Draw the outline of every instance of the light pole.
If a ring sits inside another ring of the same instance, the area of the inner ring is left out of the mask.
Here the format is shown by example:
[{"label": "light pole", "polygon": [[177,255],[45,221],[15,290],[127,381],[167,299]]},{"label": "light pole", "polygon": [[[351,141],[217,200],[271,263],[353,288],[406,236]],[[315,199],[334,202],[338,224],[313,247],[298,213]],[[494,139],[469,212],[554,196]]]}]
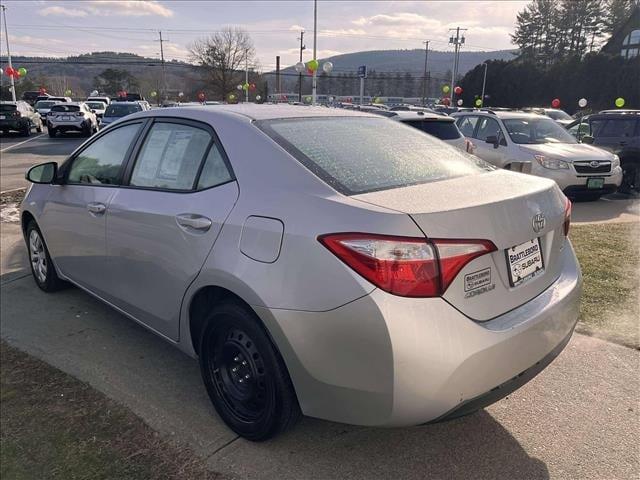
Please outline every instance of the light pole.
[{"label": "light pole", "polygon": [[[317,0],[314,0],[314,26],[313,49],[313,59],[317,60],[316,56],[317,54]],[[313,70],[312,83],[312,105],[315,106],[316,104],[317,80],[317,68]]]},{"label": "light pole", "polygon": [[484,73],[482,90],[481,99],[481,106],[484,107],[485,88],[486,84],[487,70],[488,65],[486,61],[484,64]]},{"label": "light pole", "polygon": [[[299,62],[302,62],[303,54],[303,50],[307,49],[306,48],[306,47],[303,43],[304,33],[306,32],[302,31],[301,30],[299,39],[300,41],[299,58]],[[300,71],[299,76],[299,83],[298,87],[299,93],[299,101],[301,104],[302,100],[302,74]]]},{"label": "light pole", "polygon": [[249,98],[248,75],[248,49],[246,49],[245,52],[245,86],[244,84],[245,90],[245,102],[247,102],[248,104]]},{"label": "light pole", "polygon": [[[9,47],[9,43],[7,23],[6,16],[6,6],[1,5],[4,21],[6,40],[7,50],[8,64],[9,68],[13,69],[12,65],[12,61]],[[14,76],[10,74],[10,88],[12,96],[12,101],[16,101],[15,87]]]}]

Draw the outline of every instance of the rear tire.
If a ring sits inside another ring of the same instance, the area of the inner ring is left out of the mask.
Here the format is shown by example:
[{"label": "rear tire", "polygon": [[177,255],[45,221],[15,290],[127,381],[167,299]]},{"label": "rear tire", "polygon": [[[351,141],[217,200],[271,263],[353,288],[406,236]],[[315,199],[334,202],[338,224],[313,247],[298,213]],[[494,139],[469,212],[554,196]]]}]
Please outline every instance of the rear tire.
[{"label": "rear tire", "polygon": [[49,127],[48,129],[48,133],[49,137],[54,138],[56,137],[57,131],[55,128]]},{"label": "rear tire", "polygon": [[21,135],[25,137],[29,137],[31,134],[31,127],[32,129],[30,122],[27,122],[26,124],[21,131]]},{"label": "rear tire", "polygon": [[254,313],[240,303],[231,301],[214,307],[207,318],[201,339],[199,354],[202,378],[215,409],[229,427],[240,436],[253,441],[264,441],[292,427],[302,417],[295,392],[283,360]]},{"label": "rear tire", "polygon": [[36,126],[36,132],[38,133],[42,133],[43,131],[43,126],[41,122],[40,124],[37,128]]},{"label": "rear tire", "polygon": [[33,219],[28,225],[26,232],[26,238],[31,270],[34,279],[39,288],[46,292],[53,292],[65,287],[68,284],[59,278],[52,262],[41,232]]}]

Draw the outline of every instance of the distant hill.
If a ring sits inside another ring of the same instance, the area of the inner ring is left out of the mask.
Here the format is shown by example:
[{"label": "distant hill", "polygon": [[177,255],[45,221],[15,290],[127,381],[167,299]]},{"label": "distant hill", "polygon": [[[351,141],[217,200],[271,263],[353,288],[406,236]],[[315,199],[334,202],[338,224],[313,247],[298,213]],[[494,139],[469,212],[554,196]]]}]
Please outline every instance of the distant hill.
[{"label": "distant hill", "polygon": [[[366,65],[368,69],[380,72],[411,72],[419,75],[423,71],[425,55],[425,51],[421,49],[414,49],[410,50],[382,50],[355,52],[335,56],[320,60],[321,64],[326,61],[332,61],[335,72],[356,72],[359,65]],[[514,58],[515,50],[499,50],[495,51],[483,51],[479,52],[461,51],[459,59],[459,73],[463,75],[477,65],[487,60],[510,60]],[[432,74],[443,74],[452,69],[453,61],[453,52],[429,50],[428,67]],[[289,67],[283,70],[288,73],[294,71],[294,67]]]}]

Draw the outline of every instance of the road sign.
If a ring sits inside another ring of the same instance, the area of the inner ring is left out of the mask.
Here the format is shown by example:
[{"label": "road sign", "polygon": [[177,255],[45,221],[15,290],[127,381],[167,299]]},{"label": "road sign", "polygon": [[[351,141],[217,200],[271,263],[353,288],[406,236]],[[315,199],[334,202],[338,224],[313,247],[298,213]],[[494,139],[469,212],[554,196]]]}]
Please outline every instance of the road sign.
[{"label": "road sign", "polygon": [[363,78],[367,78],[367,69],[366,65],[364,65],[358,67],[358,77]]}]

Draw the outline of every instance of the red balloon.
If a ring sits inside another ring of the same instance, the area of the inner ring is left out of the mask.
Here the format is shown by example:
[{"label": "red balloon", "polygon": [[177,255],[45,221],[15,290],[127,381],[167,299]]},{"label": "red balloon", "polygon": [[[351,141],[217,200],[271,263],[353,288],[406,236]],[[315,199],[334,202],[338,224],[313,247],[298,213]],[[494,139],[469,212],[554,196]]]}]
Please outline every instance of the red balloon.
[{"label": "red balloon", "polygon": [[256,86],[255,83],[251,83],[249,86],[249,90],[251,91],[255,91],[256,90]]},{"label": "red balloon", "polygon": [[556,98],[552,100],[551,105],[554,108],[559,108],[561,103],[560,100],[561,99]]},{"label": "red balloon", "polygon": [[204,92],[200,92],[198,95],[198,99],[202,101],[205,99],[205,95]]},{"label": "red balloon", "polygon": [[449,106],[450,104],[450,99],[447,97],[442,99],[442,102],[445,106]]},{"label": "red balloon", "polygon": [[308,67],[307,71],[309,75],[313,75],[314,71],[315,70],[313,70],[309,68]]},{"label": "red balloon", "polygon": [[462,94],[463,90],[460,86],[456,86],[454,89],[454,93],[457,95],[458,95]]},{"label": "red balloon", "polygon": [[46,88],[42,87],[39,88],[39,92],[42,96],[43,95],[47,92]]},{"label": "red balloon", "polygon": [[14,69],[11,67],[7,67],[5,71],[5,74],[9,77],[13,76],[14,74]]},{"label": "red balloon", "polygon": [[22,76],[19,70],[14,69],[14,70],[13,74],[14,78],[20,78]]}]

